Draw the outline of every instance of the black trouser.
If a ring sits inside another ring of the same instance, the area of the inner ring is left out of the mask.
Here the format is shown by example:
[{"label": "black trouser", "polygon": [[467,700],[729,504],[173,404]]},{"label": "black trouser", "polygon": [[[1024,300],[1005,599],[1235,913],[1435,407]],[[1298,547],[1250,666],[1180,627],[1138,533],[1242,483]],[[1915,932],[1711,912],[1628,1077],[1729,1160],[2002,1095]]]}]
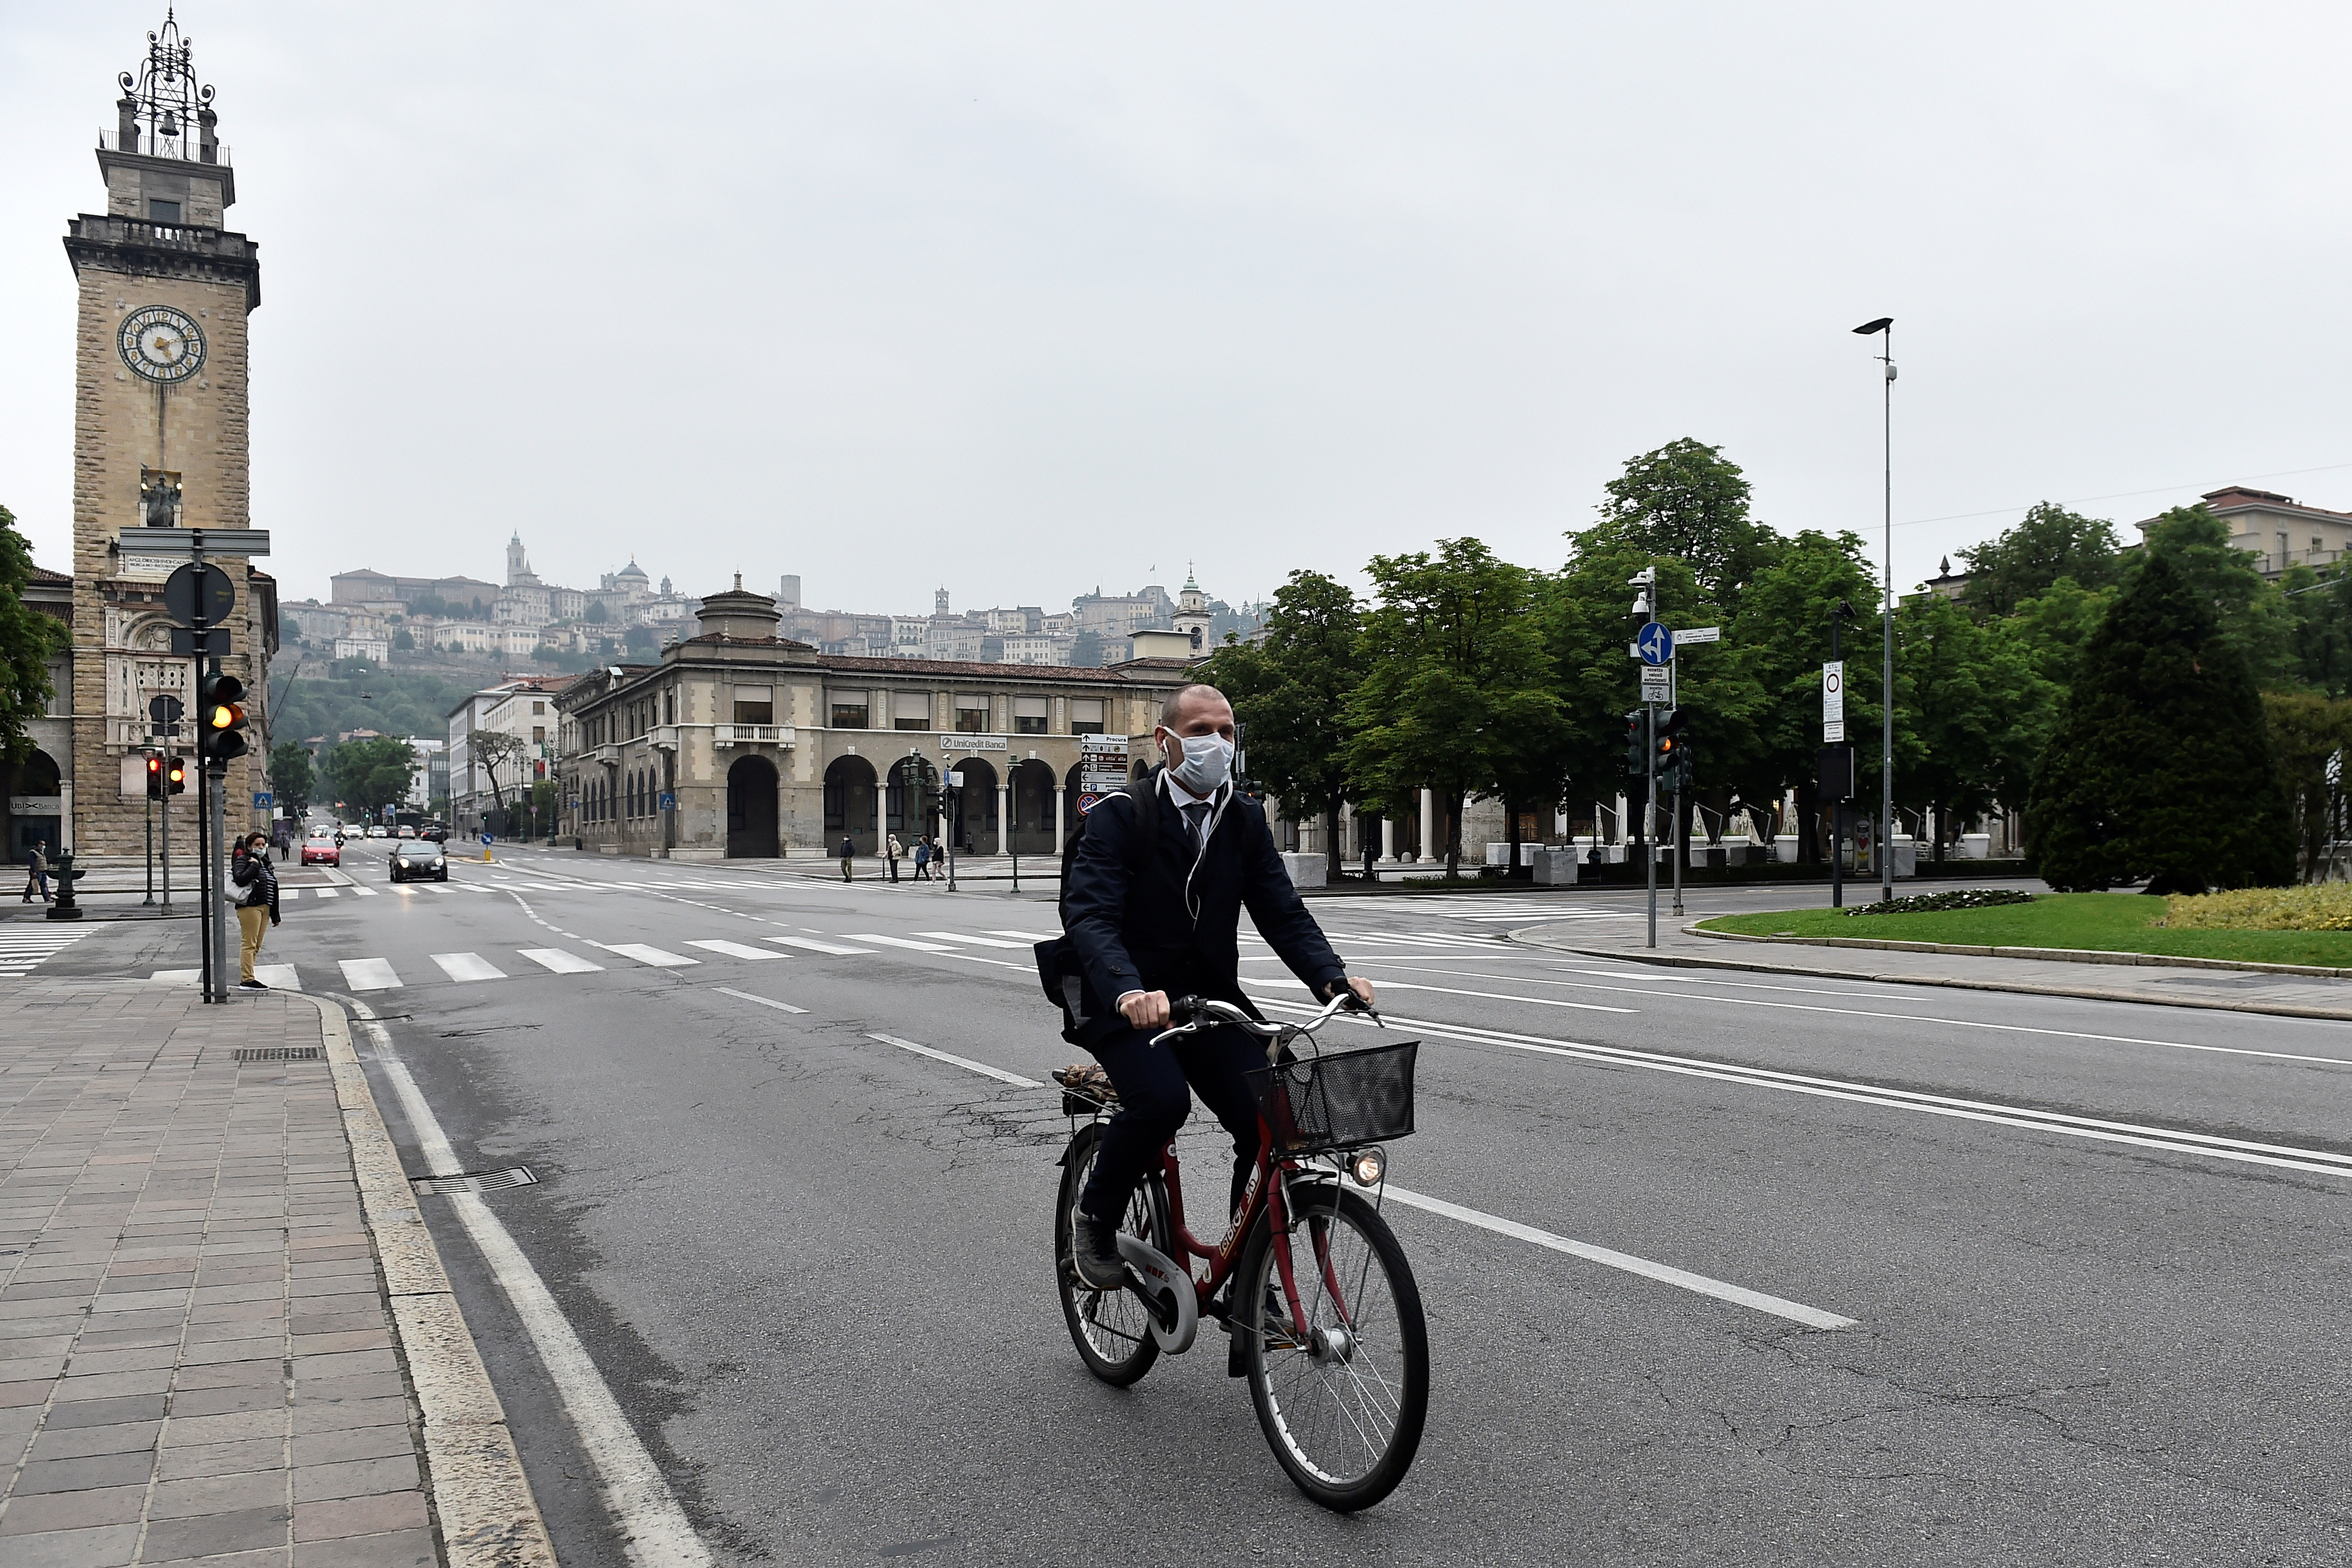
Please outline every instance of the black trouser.
[{"label": "black trouser", "polygon": [[[1258,1108],[1244,1072],[1265,1066],[1265,1045],[1237,1028],[1227,1027],[1153,1047],[1150,1033],[1131,1029],[1110,1036],[1092,1047],[1119,1093],[1119,1109],[1109,1118],[1080,1207],[1089,1215],[1116,1223],[1124,1215],[1136,1187],[1185,1121],[1192,1104],[1187,1083],[1234,1139],[1235,1161],[1227,1214],[1238,1204],[1258,1152]],[[1196,1234],[1214,1234],[1221,1225],[1197,1229]]]}]

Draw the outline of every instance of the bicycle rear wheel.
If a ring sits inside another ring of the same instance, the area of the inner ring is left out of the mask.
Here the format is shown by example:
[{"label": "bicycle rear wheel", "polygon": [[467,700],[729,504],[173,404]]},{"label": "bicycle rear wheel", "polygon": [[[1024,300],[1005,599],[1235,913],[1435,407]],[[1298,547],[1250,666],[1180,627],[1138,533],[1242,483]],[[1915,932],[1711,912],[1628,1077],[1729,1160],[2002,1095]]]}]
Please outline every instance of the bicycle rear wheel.
[{"label": "bicycle rear wheel", "polygon": [[1427,1340],[1421,1300],[1404,1252],[1375,1209],[1354,1192],[1327,1185],[1304,1194],[1290,1237],[1293,1273],[1308,1329],[1303,1340],[1297,1334],[1284,1299],[1271,1229],[1262,1230],[1238,1276],[1234,1308],[1255,1408],[1269,1445],[1295,1484],[1312,1500],[1337,1511],[1350,1511],[1379,1502],[1400,1482],[1413,1459],[1423,1429],[1428,1391]]},{"label": "bicycle rear wheel", "polygon": [[[1080,1129],[1065,1159],[1055,1223],[1056,1283],[1069,1333],[1089,1372],[1114,1387],[1130,1385],[1148,1373],[1161,1352],[1150,1335],[1149,1311],[1131,1290],[1093,1291],[1077,1281],[1070,1263],[1073,1212],[1092,1171],[1101,1131],[1097,1124]],[[1160,1180],[1154,1175],[1139,1185],[1121,1229],[1141,1237],[1164,1254],[1173,1255],[1171,1230]]]}]

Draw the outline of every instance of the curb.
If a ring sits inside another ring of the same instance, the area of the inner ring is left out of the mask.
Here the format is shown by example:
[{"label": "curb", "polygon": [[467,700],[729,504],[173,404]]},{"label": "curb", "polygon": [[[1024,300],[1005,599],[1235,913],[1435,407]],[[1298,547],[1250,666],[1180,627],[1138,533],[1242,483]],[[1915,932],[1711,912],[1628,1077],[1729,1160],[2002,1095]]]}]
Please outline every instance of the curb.
[{"label": "curb", "polygon": [[2160,966],[2337,979],[2352,978],[2352,969],[2243,961],[2229,961],[2112,950],[2081,950],[1919,942],[1881,939],[1779,936],[1706,929],[1696,922],[1680,928],[1683,934],[1716,940],[2044,961],[2097,963],[2122,966]]},{"label": "curb", "polygon": [[2328,1021],[2352,1020],[2352,1007],[2321,1007],[2256,1000],[2189,995],[2151,995],[2126,990],[2048,984],[1945,975],[1925,975],[1798,965],[1584,947],[1542,940],[1533,935],[1539,926],[1504,933],[1507,940],[1550,951],[1610,962],[1643,963],[1664,967],[1727,971],[1982,991],[2225,1011]]},{"label": "curb", "polygon": [[368,1226],[385,1280],[400,1350],[420,1405],[432,1501],[452,1568],[556,1568],[556,1556],[499,1400],[458,1307],[394,1145],[382,1120],[352,1040],[348,1014],[331,1000],[299,993],[319,1009],[326,1048]]}]

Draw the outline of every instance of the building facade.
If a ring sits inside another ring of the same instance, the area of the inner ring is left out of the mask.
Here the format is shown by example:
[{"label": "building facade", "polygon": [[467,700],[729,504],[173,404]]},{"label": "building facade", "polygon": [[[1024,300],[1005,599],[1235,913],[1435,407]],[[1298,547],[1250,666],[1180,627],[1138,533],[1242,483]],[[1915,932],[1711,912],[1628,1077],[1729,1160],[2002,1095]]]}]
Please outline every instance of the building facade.
[{"label": "building facade", "polygon": [[[656,662],[610,668],[580,677],[553,701],[562,718],[557,768],[564,836],[598,851],[716,858],[832,854],[845,837],[859,854],[872,855],[889,833],[909,846],[923,833],[942,833],[965,854],[1056,854],[1076,816],[1079,760],[1090,736],[1142,761],[1162,702],[1188,679],[1189,659],[1153,658],[1098,670],[828,653],[780,636],[777,600],[735,589],[703,600],[697,634],[664,650]],[[961,778],[954,812],[941,820],[926,810],[950,773]]]},{"label": "building facade", "polygon": [[[2200,499],[2209,509],[2231,528],[2232,546],[2260,557],[2255,564],[2265,577],[2275,579],[2295,565],[2316,569],[2339,563],[2352,547],[2352,513],[2333,511],[2303,504],[2287,496],[2239,485],[2204,494]],[[2158,521],[2150,518],[2137,524],[2143,534]]]},{"label": "building facade", "polygon": [[[577,678],[571,675],[516,677],[470,694],[450,710],[443,766],[450,824],[470,835],[489,823],[496,832],[509,832],[503,812],[527,799],[534,784],[554,774],[560,718],[554,698]],[[523,742],[525,749],[492,763],[474,743],[473,737],[489,731]]]},{"label": "building facade", "polygon": [[[236,194],[227,150],[218,142],[212,88],[197,86],[188,46],[167,19],[117,106],[117,130],[97,148],[106,209],[70,219],[64,246],[78,283],[71,620],[72,847],[86,858],[142,855],[150,701],[169,695],[192,708],[193,660],[173,655],[163,588],[184,557],[138,548],[142,527],[242,530],[250,526],[247,320],[259,303],[257,245],[223,226]],[[244,558],[216,557],[236,590],[223,670],[244,680],[254,749],[226,770],[230,825],[260,822],[247,803],[264,787],[267,662],[277,643],[275,583]]]}]

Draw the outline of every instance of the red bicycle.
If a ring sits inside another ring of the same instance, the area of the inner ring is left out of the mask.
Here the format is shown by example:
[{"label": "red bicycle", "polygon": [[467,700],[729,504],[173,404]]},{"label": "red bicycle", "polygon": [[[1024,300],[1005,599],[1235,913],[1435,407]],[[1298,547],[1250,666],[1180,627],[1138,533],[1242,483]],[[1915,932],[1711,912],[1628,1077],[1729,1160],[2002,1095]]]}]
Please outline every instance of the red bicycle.
[{"label": "red bicycle", "polygon": [[1202,1315],[1221,1321],[1232,1337],[1228,1373],[1247,1378],[1261,1428],[1293,1483],[1320,1505],[1347,1512],[1377,1503],[1402,1480],[1418,1448],[1428,1403],[1427,1339],[1420,1295],[1403,1251],[1376,1207],[1387,1166],[1381,1142],[1412,1132],[1412,1074],[1417,1041],[1289,1058],[1286,1047],[1307,1041],[1354,998],[1345,993],[1304,1024],[1263,1024],[1226,1003],[1184,996],[1171,1003],[1176,1024],[1152,1043],[1231,1025],[1266,1040],[1268,1067],[1251,1074],[1260,1102],[1261,1151],[1237,1214],[1216,1243],[1200,1240],[1186,1223],[1175,1143],[1136,1192],[1117,1240],[1129,1274],[1124,1289],[1097,1292],[1080,1283],[1070,1262],[1073,1212],[1089,1176],[1114,1093],[1097,1076],[1059,1075],[1074,1133],[1065,1155],[1055,1230],[1060,1296],[1070,1334],[1090,1373],[1119,1387],[1145,1376],[1160,1354],[1189,1350]]}]

